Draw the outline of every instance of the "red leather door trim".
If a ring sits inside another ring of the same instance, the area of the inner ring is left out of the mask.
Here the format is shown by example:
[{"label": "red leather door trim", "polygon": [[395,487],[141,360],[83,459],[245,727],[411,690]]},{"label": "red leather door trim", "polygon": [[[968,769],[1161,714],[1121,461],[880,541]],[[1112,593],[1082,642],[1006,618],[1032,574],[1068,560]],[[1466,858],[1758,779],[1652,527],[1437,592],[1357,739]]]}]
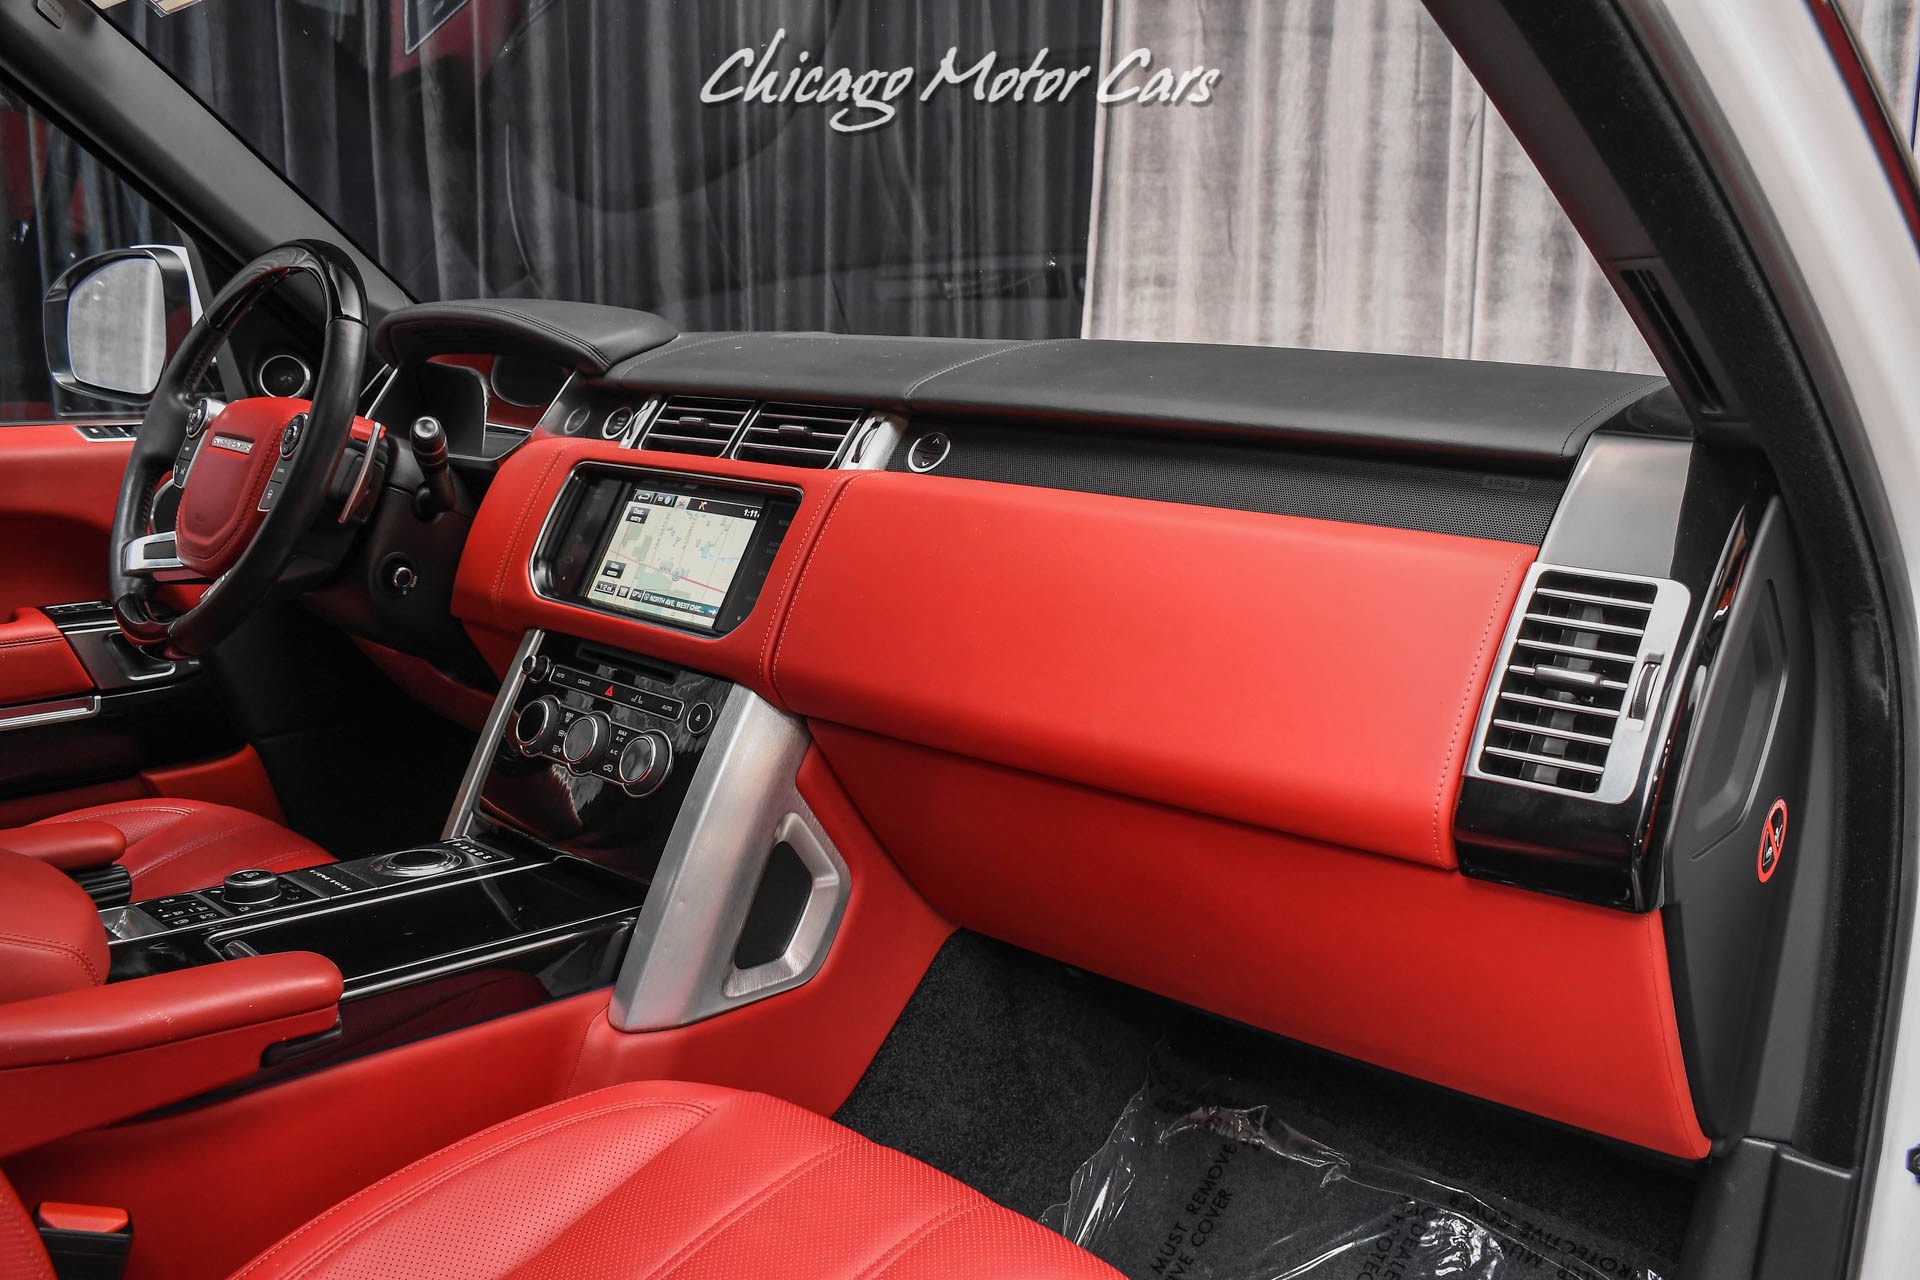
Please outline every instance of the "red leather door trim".
[{"label": "red leather door trim", "polygon": [[0,426],[0,472],[6,476],[0,487],[0,546],[33,548],[33,554],[16,554],[0,559],[0,618],[21,606],[105,599],[109,535],[131,443],[88,441],[67,423]]},{"label": "red leather door trim", "polygon": [[[771,700],[775,697],[768,673],[774,634],[821,518],[849,472],[821,472],[626,449],[610,443],[548,438],[522,445],[502,466],[476,515],[464,549],[453,592],[452,612],[476,630],[475,641],[499,668],[523,630],[537,625],[682,664],[744,684]],[[767,584],[748,618],[726,636],[708,637],[624,619],[539,597],[533,590],[527,567],[546,517],[574,466],[585,461],[618,463],[715,480],[744,479],[801,490],[800,507],[771,568]]]},{"label": "red leather door trim", "polygon": [[937,912],[965,926],[1222,1015],[1445,1086],[1668,1154],[1695,1159],[1707,1154],[1682,1066],[1660,920],[1527,893],[1400,860],[1358,853],[1125,798],[829,725],[815,724],[818,746],[881,843]]},{"label": "red leather door trim", "polygon": [[55,624],[37,608],[23,607],[16,609],[10,621],[0,624],[0,706],[31,703],[86,693],[93,687],[91,678]]},{"label": "red leather door trim", "polygon": [[790,709],[816,718],[1343,846],[1449,867],[1455,862],[1450,819],[1475,708],[1533,548],[1476,539],[927,476],[869,473],[844,488],[806,566],[775,656],[774,683]]}]

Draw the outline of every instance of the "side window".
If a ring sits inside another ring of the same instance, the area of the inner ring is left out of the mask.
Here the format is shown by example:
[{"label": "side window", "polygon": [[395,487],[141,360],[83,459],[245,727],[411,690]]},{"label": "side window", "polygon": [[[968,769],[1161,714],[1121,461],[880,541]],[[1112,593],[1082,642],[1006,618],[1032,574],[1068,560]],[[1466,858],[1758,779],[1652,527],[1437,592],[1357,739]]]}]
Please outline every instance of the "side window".
[{"label": "side window", "polygon": [[102,251],[146,244],[183,245],[185,241],[175,226],[91,153],[39,113],[0,89],[0,199],[6,216],[0,243],[0,426],[53,420],[138,419],[138,409],[79,394],[57,385],[48,366],[42,320],[43,298],[49,286],[73,263]]}]

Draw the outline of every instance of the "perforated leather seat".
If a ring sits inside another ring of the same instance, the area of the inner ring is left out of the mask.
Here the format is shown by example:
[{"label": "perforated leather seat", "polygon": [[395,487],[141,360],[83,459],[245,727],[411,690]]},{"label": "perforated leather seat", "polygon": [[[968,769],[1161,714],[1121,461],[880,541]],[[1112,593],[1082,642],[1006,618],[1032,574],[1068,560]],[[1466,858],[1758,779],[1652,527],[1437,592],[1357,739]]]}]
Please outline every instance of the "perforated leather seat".
[{"label": "perforated leather seat", "polygon": [[694,1084],[650,1081],[586,1094],[506,1122],[405,1168],[298,1229],[236,1274],[245,1280],[495,1277],[743,1278],[902,1280],[939,1277],[1116,1280],[1119,1274],[1073,1244],[911,1157],[878,1145],[822,1117],[771,1097]]},{"label": "perforated leather seat", "polygon": [[247,810],[183,799],[157,798],[114,803],[75,811],[32,824],[28,830],[91,822],[108,824],[123,833],[127,847],[116,861],[132,874],[135,901],[217,886],[229,872],[250,868],[285,871],[334,861],[323,849],[273,821]]}]

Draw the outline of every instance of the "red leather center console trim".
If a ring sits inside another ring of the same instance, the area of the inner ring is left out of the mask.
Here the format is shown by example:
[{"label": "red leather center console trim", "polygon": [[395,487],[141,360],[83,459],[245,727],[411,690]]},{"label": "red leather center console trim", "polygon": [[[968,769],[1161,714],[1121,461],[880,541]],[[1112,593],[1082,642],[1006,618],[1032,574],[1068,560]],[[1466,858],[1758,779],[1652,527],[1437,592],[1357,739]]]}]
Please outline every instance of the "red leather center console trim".
[{"label": "red leather center console trim", "polygon": [[7,1159],[6,1170],[28,1203],[54,1198],[126,1206],[138,1225],[127,1280],[217,1280],[302,1223],[413,1160],[502,1120],[581,1092],[672,1072],[772,1094],[822,1113],[831,1113],[853,1088],[951,929],[918,896],[880,849],[817,752],[803,762],[798,786],[849,865],[853,888],[836,942],[820,972],[803,986],[723,1016],[665,1033],[632,1036],[611,1029],[604,989],[409,1044],[198,1107],[73,1136]]},{"label": "red leather center console trim", "polygon": [[1707,1154],[1682,1067],[1659,916],[1617,912],[1467,879],[1444,871],[1257,830],[819,723],[818,746],[877,837],[933,907],[955,923],[1241,1021],[1439,1084],[1672,1155],[1696,1159]]},{"label": "red leather center console trim", "polygon": [[[108,939],[94,902],[77,884],[55,866],[0,845],[0,1013],[13,1002],[39,1003],[37,998],[94,988],[106,981],[109,969]],[[11,1048],[0,1039],[0,1056]]]},{"label": "red leather center console trim", "polygon": [[10,1118],[0,1129],[0,1157],[194,1096],[254,1074],[266,1049],[286,1040],[323,1032],[335,1025],[342,982],[336,966],[318,955],[292,953],[243,959],[0,1005],[0,1114]]},{"label": "red leather center console trim", "polygon": [[848,864],[852,889],[838,934],[818,974],[798,988],[705,1021],[657,1032],[624,1033],[603,1018],[589,1026],[570,1088],[577,1093],[637,1079],[687,1079],[773,1093],[823,1114],[833,1113],[853,1090],[952,927],[930,910],[885,855],[817,752],[808,753],[797,776],[799,789]]},{"label": "red leather center console trim", "polygon": [[896,473],[862,475],[846,487],[821,530],[780,640],[772,677],[786,704],[800,714],[1330,843],[1447,867],[1455,864],[1449,821],[1477,702],[1533,547],[1384,528]]},{"label": "red leather center console trim", "polygon": [[22,607],[14,611],[11,620],[0,624],[0,706],[29,703],[85,693],[93,688],[91,678],[55,624],[38,608]]},{"label": "red leather center console trim", "polygon": [[[769,671],[774,636],[818,524],[849,472],[804,470],[626,449],[610,443],[548,438],[531,441],[513,454],[499,470],[471,527],[454,586],[451,611],[479,632],[475,640],[497,666],[525,628],[544,627],[632,650],[732,680],[774,700]],[[770,570],[768,581],[747,619],[725,636],[709,637],[645,624],[538,597],[527,570],[544,522],[575,465],[590,461],[642,467],[712,480],[747,480],[801,490],[800,507]]]},{"label": "red leather center console trim", "polygon": [[6,1160],[6,1172],[28,1204],[51,1198],[126,1206],[137,1226],[126,1280],[223,1280],[272,1242],[393,1171],[474,1132],[561,1098],[587,1023],[605,1019],[606,992],[597,991],[397,1048],[200,1106],[80,1134]]},{"label": "red leather center console trim", "polygon": [[46,826],[29,826],[0,830],[0,850],[10,851],[63,870],[108,866],[125,853],[126,837],[119,829],[105,822],[82,821]]}]

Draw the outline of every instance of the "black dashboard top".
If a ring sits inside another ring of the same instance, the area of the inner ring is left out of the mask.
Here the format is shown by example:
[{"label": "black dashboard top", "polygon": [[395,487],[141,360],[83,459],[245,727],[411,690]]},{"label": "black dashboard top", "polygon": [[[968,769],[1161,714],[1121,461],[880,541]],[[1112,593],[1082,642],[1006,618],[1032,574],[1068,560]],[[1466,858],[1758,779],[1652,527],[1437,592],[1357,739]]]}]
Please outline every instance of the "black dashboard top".
[{"label": "black dashboard top", "polygon": [[374,335],[376,350],[382,359],[395,364],[415,362],[443,354],[493,354],[549,361],[588,376],[601,376],[624,360],[674,339],[677,331],[668,321],[650,313],[596,304],[532,299],[473,299],[420,304],[397,309],[383,318]]},{"label": "black dashboard top", "polygon": [[1050,425],[1131,423],[1153,426],[1203,426],[1288,443],[1429,454],[1559,469],[1572,466],[1590,434],[1666,383],[1659,377],[1562,368],[1363,353],[1204,344],[1063,339],[1023,342],[788,333],[686,334],[614,368],[610,380],[638,389],[777,398],[825,398],[918,414],[1046,418]]},{"label": "black dashboard top", "polygon": [[765,332],[676,334],[668,322],[651,314],[590,304],[501,299],[420,304],[390,313],[375,336],[382,356],[403,364],[454,352],[488,352],[549,360],[615,388],[768,399],[823,400],[930,417],[1043,421],[1053,429],[1134,427],[1196,429],[1258,443],[1427,457],[1436,460],[1566,473],[1595,429],[1649,429],[1625,415],[1667,385],[1657,376],[1453,359],[1230,345],[1067,339],[1025,341]]}]

